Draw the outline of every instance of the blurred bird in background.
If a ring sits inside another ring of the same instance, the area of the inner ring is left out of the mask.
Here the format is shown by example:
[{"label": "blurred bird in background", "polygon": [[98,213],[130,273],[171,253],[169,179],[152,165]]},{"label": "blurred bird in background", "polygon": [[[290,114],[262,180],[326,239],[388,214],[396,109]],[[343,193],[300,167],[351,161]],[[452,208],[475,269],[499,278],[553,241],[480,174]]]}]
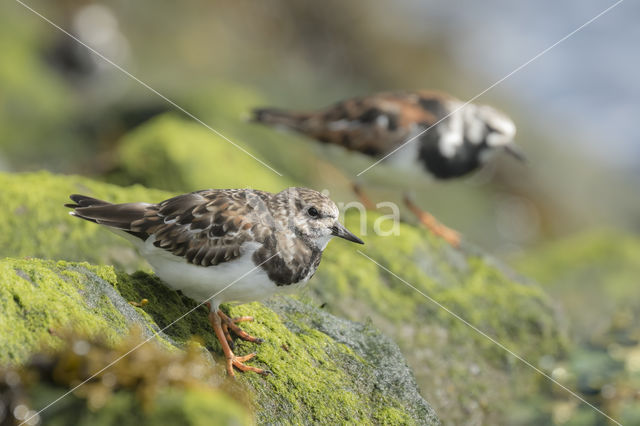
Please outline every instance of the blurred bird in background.
[{"label": "blurred bird in background", "polygon": [[[380,159],[403,170],[413,169],[437,179],[451,179],[467,175],[485,164],[495,153],[503,151],[522,161],[524,156],[514,143],[516,128],[512,120],[501,112],[489,106],[465,103],[447,94],[433,91],[417,91],[413,92],[387,92],[347,99],[325,109],[309,112],[286,111],[274,108],[260,108],[253,110],[253,122],[294,130],[320,142],[339,145],[347,149]],[[440,223],[430,214],[420,208],[405,194],[405,203],[425,226],[454,246],[459,246],[460,238],[458,233]],[[372,208],[372,204],[357,184],[353,188],[367,208]]]}]

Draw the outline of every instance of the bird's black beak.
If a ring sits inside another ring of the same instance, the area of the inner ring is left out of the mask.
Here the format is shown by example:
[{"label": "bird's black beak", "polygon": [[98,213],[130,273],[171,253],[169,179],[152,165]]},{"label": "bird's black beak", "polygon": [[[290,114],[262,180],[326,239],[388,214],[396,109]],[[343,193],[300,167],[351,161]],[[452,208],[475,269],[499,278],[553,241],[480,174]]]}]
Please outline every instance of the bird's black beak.
[{"label": "bird's black beak", "polygon": [[365,244],[362,240],[345,228],[341,223],[337,222],[331,227],[332,235],[337,236],[346,240],[360,244]]},{"label": "bird's black beak", "polygon": [[514,144],[509,144],[504,146],[505,151],[510,155],[519,161],[523,162],[524,163],[526,162],[526,158],[522,150],[519,148]]}]

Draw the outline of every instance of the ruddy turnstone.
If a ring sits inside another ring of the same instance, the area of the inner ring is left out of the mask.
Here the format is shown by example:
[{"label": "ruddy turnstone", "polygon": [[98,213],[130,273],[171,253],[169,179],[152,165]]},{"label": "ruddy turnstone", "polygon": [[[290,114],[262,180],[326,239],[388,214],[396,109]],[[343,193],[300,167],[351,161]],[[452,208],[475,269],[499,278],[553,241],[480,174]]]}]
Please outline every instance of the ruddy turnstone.
[{"label": "ruddy turnstone", "polygon": [[361,240],[345,228],[338,220],[338,209],[334,202],[319,192],[304,188],[290,188],[276,194],[250,189],[211,189],[180,195],[156,204],[142,202],[121,204],[113,204],[83,195],[70,195],[75,204],[65,204],[72,209],[71,215],[105,226],[132,242],[158,275],[169,287],[182,292],[200,303],[206,302],[210,308],[209,319],[225,355],[227,371],[233,377],[233,366],[242,371],[252,371],[263,374],[269,371],[243,364],[256,355],[237,356],[232,352],[230,330],[245,340],[260,343],[260,339],[250,336],[235,324],[253,319],[249,317],[230,318],[218,308],[220,304],[228,301],[245,302],[260,300],[277,293],[290,291],[301,286],[313,276],[320,262],[322,253],[332,237],[337,236],[363,245]]},{"label": "ruddy turnstone", "polygon": [[[496,152],[504,151],[520,160],[525,159],[513,141],[516,131],[514,123],[506,115],[487,105],[467,104],[449,95],[430,91],[390,92],[348,99],[322,110],[311,112],[293,112],[270,108],[262,108],[253,110],[253,121],[269,125],[291,129],[324,143],[334,144],[377,158],[385,158],[386,162],[404,169],[417,169],[437,179],[449,179],[463,176],[479,168]],[[439,223],[431,216],[406,199],[412,212],[417,213],[420,220],[428,227],[456,246],[460,236]],[[406,142],[417,136],[415,140]]]}]

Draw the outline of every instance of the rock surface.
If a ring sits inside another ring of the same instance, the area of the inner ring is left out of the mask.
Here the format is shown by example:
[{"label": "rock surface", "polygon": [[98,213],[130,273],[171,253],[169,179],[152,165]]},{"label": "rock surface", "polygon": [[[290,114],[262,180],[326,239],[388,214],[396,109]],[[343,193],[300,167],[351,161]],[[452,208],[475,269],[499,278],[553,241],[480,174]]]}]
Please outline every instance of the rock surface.
[{"label": "rock surface", "polygon": [[211,357],[196,343],[188,344],[185,351],[168,349],[157,341],[145,342],[137,326],[129,336],[114,344],[101,337],[88,337],[76,332],[66,332],[58,335],[61,341],[33,356],[28,362],[18,366],[0,367],[0,424],[5,425],[23,423],[29,425],[41,424],[66,426],[119,425],[126,426],[155,425],[254,425],[254,418],[237,387],[221,386],[219,373],[211,367]]},{"label": "rock surface", "polygon": [[[540,385],[539,376],[434,303],[438,302],[534,364],[546,357],[561,357],[565,346],[563,334],[556,324],[557,315],[539,286],[525,283],[514,273],[490,257],[472,248],[453,249],[423,229],[401,223],[399,236],[377,236],[372,230],[379,215],[369,212],[365,221],[355,214],[347,214],[346,224],[367,241],[361,253],[345,242],[335,241],[329,245],[319,270],[300,297],[307,298],[330,313],[360,322],[370,321],[398,344],[414,373],[422,394],[448,422],[500,422],[510,418],[508,411]],[[0,201],[11,214],[0,222],[0,254],[12,256],[30,256],[120,265],[130,272],[138,268],[149,269],[135,254],[126,241],[92,224],[69,217],[61,206],[70,193],[80,192],[118,202],[137,200],[157,201],[172,195],[168,192],[145,189],[139,186],[123,187],[96,182],[86,178],[35,173],[19,175],[0,175],[0,183],[5,189],[0,195]],[[376,264],[372,260],[393,272],[434,301],[428,299]],[[262,309],[259,304],[249,305],[251,310]],[[125,296],[130,300],[136,300],[134,294]],[[233,307],[242,310],[245,306]]]},{"label": "rock surface", "polygon": [[[640,287],[637,282],[640,275],[640,240],[635,236],[611,229],[594,230],[546,245],[513,261],[517,269],[538,280],[554,299],[564,301],[562,320],[570,331],[575,343],[569,355],[558,367],[566,377],[565,384],[589,397],[591,401],[622,424],[640,424],[640,407],[636,390],[640,388]],[[599,424],[602,420],[600,415],[584,405],[572,405],[565,403],[565,417],[575,419],[573,424]]]},{"label": "rock surface", "polygon": [[[231,316],[254,314],[256,321],[245,326],[250,333],[264,337],[266,341],[258,347],[244,342],[237,345],[237,353],[242,354],[257,350],[258,356],[251,364],[270,369],[274,374],[266,377],[250,374],[239,374],[238,382],[245,390],[257,422],[262,424],[314,422],[331,423],[345,422],[399,424],[438,424],[434,412],[419,394],[413,377],[396,345],[373,327],[339,319],[310,305],[291,299],[273,299],[267,306],[255,304],[227,307]],[[43,344],[55,347],[64,343],[61,337],[70,327],[76,333],[101,338],[116,345],[132,325],[142,325],[145,334],[169,349],[184,346],[192,336],[199,337],[219,361],[220,349],[206,318],[206,308],[196,308],[193,301],[168,289],[154,276],[139,272],[131,276],[112,267],[69,262],[6,258],[0,262],[0,306],[3,314],[0,320],[0,361],[6,364],[21,364]],[[133,308],[126,300],[138,301],[146,297],[150,302],[142,308]],[[214,366],[223,378],[222,363]]]}]

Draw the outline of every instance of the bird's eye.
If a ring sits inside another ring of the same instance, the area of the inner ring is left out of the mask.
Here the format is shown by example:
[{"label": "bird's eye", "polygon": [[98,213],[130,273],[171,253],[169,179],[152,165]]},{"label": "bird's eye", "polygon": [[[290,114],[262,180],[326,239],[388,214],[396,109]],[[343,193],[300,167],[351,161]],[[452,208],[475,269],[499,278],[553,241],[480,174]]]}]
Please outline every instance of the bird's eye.
[{"label": "bird's eye", "polygon": [[314,207],[310,207],[307,212],[308,212],[309,216],[314,217],[318,217],[319,215],[319,214],[318,210]]}]

